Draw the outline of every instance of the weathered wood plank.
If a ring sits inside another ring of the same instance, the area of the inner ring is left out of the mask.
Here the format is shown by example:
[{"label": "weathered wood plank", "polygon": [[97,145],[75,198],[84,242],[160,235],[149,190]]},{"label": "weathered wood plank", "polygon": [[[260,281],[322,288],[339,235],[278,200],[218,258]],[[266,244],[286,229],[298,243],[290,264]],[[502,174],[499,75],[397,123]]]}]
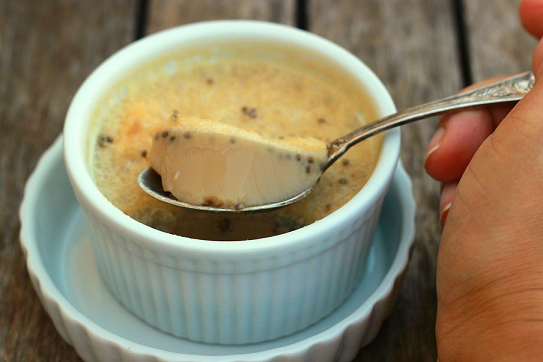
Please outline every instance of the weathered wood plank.
[{"label": "weathered wood plank", "polygon": [[148,28],[147,33],[151,33],[175,26],[200,21],[224,19],[248,19],[269,21],[293,25],[295,21],[295,0],[264,0],[260,1],[244,0],[231,0],[227,1],[215,0],[202,0],[198,1],[184,0],[177,1],[169,0],[151,0],[148,19]]},{"label": "weathered wood plank", "polygon": [[98,2],[90,1],[61,0],[52,2],[0,0],[0,361],[73,361],[80,360],[73,349],[62,340],[41,305],[31,285],[18,241],[19,223],[17,212],[22,196],[25,181],[42,153],[53,141],[61,131],[68,104],[80,83],[103,59],[133,39],[136,0]]},{"label": "weathered wood plank", "polygon": [[[455,93],[461,88],[461,75],[457,54],[456,34],[450,1],[414,0],[403,1],[397,0],[365,1],[346,0],[309,0],[309,30],[328,38],[350,50],[372,68],[388,88],[399,110]],[[385,322],[375,341],[359,352],[356,361],[430,361],[436,358],[434,327],[436,309],[435,276],[437,249],[441,233],[438,218],[439,185],[425,174],[423,166],[426,147],[434,131],[436,119],[405,126],[402,130],[402,160],[414,183],[414,192],[418,207],[416,219],[417,230],[415,247],[399,299],[391,315]]]},{"label": "weathered wood plank", "polygon": [[537,41],[523,30],[518,15],[518,8],[520,1],[499,0],[467,1],[463,0],[465,14],[469,51],[474,82],[500,75],[531,70],[531,60]]}]

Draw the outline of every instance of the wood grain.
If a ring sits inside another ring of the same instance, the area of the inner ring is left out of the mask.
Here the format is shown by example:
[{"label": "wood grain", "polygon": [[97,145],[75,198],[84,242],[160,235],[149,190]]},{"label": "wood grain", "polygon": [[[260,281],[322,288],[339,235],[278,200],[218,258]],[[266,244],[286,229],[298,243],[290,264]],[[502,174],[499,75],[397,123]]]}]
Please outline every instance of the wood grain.
[{"label": "wood grain", "polygon": [[[457,55],[456,30],[454,26],[451,4],[447,1],[405,0],[358,1],[354,0],[310,0],[309,5],[309,29],[341,45],[351,51],[375,71],[390,92],[398,108],[403,109],[455,93],[461,88],[461,75]],[[402,128],[402,160],[413,181],[413,188],[418,208],[416,218],[416,242],[406,277],[397,303],[391,315],[385,322],[376,340],[358,353],[356,361],[430,361],[436,359],[435,338],[434,332],[436,307],[435,272],[438,245],[441,233],[438,218],[439,185],[425,174],[423,167],[425,151],[434,130],[436,119],[422,121]]]},{"label": "wood grain", "polygon": [[295,0],[261,0],[257,1],[249,0],[231,0],[227,1],[215,0],[201,0],[197,1],[189,0],[151,0],[149,9],[147,33],[151,33],[171,27],[194,22],[224,19],[243,19],[262,20],[287,24],[294,25],[295,19]]},{"label": "wood grain", "polygon": [[35,1],[1,0],[0,5],[0,361],[80,361],[73,348],[63,341],[42,307],[31,285],[18,241],[19,223],[17,212],[22,197],[25,181],[45,148],[51,144],[61,131],[68,104],[80,83],[104,58],[132,40],[134,28],[135,1],[86,2],[71,0],[44,2]]},{"label": "wood grain", "polygon": [[483,0],[481,1],[464,1],[464,7],[467,31],[467,39],[471,61],[474,81],[480,81],[492,77],[531,70],[531,62],[533,51],[538,42],[522,28],[518,14],[518,6],[521,1],[501,0]]}]

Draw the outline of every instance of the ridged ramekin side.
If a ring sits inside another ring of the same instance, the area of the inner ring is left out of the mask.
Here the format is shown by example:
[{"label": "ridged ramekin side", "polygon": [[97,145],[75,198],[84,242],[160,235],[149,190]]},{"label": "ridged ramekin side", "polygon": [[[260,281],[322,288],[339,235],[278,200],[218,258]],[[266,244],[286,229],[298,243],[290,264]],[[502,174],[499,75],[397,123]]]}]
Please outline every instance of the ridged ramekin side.
[{"label": "ridged ramekin side", "polygon": [[[125,246],[135,243],[126,239],[113,228],[108,227],[87,210],[85,214],[89,221],[94,251],[101,276],[117,299],[130,310],[148,323],[174,335],[200,342],[224,344],[240,344],[260,342],[291,334],[312,325],[329,314],[350,296],[364,274],[368,255],[382,202],[382,198],[362,217],[340,230],[330,239],[315,242],[329,245],[316,254],[304,249],[294,251],[289,255],[280,254],[270,257],[247,260],[213,260],[188,258],[182,255],[163,254],[159,251]],[[220,272],[224,270],[243,272]],[[172,258],[177,260],[172,266]]]}]

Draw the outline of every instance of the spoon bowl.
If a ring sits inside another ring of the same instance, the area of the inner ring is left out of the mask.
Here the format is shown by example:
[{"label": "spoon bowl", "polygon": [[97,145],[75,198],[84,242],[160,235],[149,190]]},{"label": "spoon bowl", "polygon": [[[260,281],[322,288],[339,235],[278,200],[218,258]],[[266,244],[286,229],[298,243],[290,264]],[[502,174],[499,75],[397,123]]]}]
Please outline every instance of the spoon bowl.
[{"label": "spoon bowl", "polygon": [[316,184],[307,189],[303,192],[291,198],[278,202],[270,204],[255,206],[249,206],[238,209],[232,208],[225,208],[201,205],[195,205],[181,201],[176,198],[169,192],[164,190],[161,176],[153,169],[150,167],[142,171],[139,175],[137,181],[139,186],[148,194],[158,200],[178,207],[212,213],[219,213],[236,214],[268,211],[286,206],[296,202],[306,197],[314,188]]},{"label": "spoon bowl", "polygon": [[[363,126],[342,137],[338,138],[327,145],[328,157],[321,170],[321,175],[350,148],[356,144],[374,135],[399,126],[454,110],[484,106],[493,104],[517,102],[534,87],[535,79],[533,73],[527,72],[504,78],[498,81],[455,95],[408,109],[408,110],[390,115]],[[202,205],[195,205],[178,200],[170,193],[163,189],[161,176],[151,168],[146,168],[139,176],[137,181],[142,190],[151,196],[163,202],[176,206],[189,209],[215,213],[248,213],[266,211],[283,207],[299,201],[313,191],[318,180],[300,193],[284,200],[260,205],[237,208],[227,208]]]}]

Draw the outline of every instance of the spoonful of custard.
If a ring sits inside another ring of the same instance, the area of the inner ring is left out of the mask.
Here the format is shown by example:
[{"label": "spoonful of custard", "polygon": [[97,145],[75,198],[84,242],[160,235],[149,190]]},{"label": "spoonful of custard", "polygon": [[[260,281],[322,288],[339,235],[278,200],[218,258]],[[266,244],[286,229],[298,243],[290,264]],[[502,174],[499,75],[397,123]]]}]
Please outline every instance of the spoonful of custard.
[{"label": "spoonful of custard", "polygon": [[[264,205],[283,202],[299,195],[309,189],[318,181],[328,157],[326,143],[313,138],[290,137],[282,139],[267,138],[257,133],[227,124],[205,119],[187,118],[176,120],[174,124],[156,131],[149,155],[150,167],[140,177],[141,185],[156,191],[160,185],[178,200],[173,200],[159,190],[167,202],[184,203],[183,207],[211,210],[246,211]],[[154,179],[153,187],[149,182]]]},{"label": "spoonful of custard", "polygon": [[518,101],[532,88],[535,81],[532,73],[528,72],[517,75],[440,100],[414,107],[367,124],[328,144],[313,138],[289,137],[282,139],[269,138],[254,132],[216,121],[194,118],[179,119],[173,124],[155,130],[152,149],[149,154],[150,166],[139,175],[138,183],[145,192],[161,201],[181,207],[211,212],[234,213],[261,211],[282,207],[300,200],[311,192],[325,170],[345,153],[349,148],[365,139],[388,129],[457,109]]}]

